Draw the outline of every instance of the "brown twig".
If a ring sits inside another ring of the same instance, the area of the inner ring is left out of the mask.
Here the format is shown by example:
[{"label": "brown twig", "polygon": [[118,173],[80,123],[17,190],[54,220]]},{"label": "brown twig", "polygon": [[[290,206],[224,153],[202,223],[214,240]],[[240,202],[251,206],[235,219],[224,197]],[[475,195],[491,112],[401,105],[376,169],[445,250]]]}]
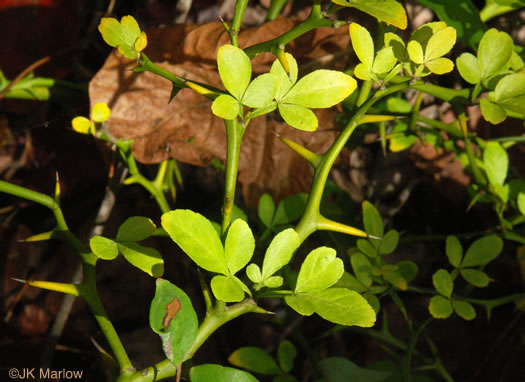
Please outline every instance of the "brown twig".
[{"label": "brown twig", "polygon": [[46,56],[46,57],[40,59],[36,61],[30,65],[20,73],[16,76],[16,77],[0,94],[0,100],[4,98],[5,96],[14,85],[24,78],[24,77],[37,68],[45,64],[50,61],[51,57],[50,56]]}]

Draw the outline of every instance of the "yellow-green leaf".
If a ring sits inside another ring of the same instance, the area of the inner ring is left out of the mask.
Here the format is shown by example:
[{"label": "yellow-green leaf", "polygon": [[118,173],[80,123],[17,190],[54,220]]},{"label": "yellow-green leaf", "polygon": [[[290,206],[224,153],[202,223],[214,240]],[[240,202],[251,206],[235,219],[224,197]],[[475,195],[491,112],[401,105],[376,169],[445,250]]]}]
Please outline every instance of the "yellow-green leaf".
[{"label": "yellow-green leaf", "polygon": [[95,122],[100,123],[105,121],[109,118],[110,114],[110,109],[107,104],[103,103],[98,103],[93,106],[93,107],[91,111],[91,119]]},{"label": "yellow-green leaf", "polygon": [[430,61],[443,56],[449,52],[455,44],[456,40],[456,30],[451,27],[447,27],[433,34],[428,41],[425,51],[425,61]]},{"label": "yellow-green leaf", "polygon": [[241,100],[247,87],[250,83],[252,70],[251,69],[251,63],[249,57],[245,54],[243,50],[232,45],[227,44],[220,47],[217,54],[218,69],[222,81],[225,87],[237,100]]},{"label": "yellow-green leaf", "polygon": [[371,75],[371,67],[362,63],[359,63],[354,69],[354,76],[362,80],[369,80],[372,78]]},{"label": "yellow-green leaf", "polygon": [[147,35],[144,33],[146,32],[141,32],[140,36],[136,40],[134,45],[135,51],[140,52],[146,48],[147,44]]},{"label": "yellow-green leaf", "polygon": [[349,27],[350,36],[352,43],[354,51],[361,62],[363,64],[366,66],[371,67],[373,63],[374,57],[374,45],[373,40],[370,34],[367,29],[356,23],[351,23]]},{"label": "yellow-green leaf", "polygon": [[326,108],[334,106],[349,96],[357,88],[357,81],[348,75],[338,71],[319,69],[301,78],[282,100],[284,102],[291,103],[309,108]]},{"label": "yellow-green leaf", "polygon": [[425,67],[433,73],[436,74],[443,74],[448,73],[452,71],[454,67],[454,64],[450,59],[446,58],[439,58],[425,63]]},{"label": "yellow-green leaf", "polygon": [[90,130],[94,130],[94,126],[92,122],[90,120],[85,117],[81,116],[76,116],[72,121],[72,126],[74,130],[80,133],[85,134],[89,134]]},{"label": "yellow-green leaf", "polygon": [[407,50],[409,57],[411,61],[417,64],[422,64],[424,61],[424,54],[423,49],[421,45],[418,41],[412,40],[408,42],[407,49]]},{"label": "yellow-green leaf", "polygon": [[289,104],[283,103],[285,104],[279,104],[278,108],[281,116],[287,124],[291,126],[300,130],[308,131],[312,131],[316,130],[318,126],[318,122],[317,118],[313,112],[309,109],[305,107],[299,105]]},{"label": "yellow-green leaf", "polygon": [[407,16],[404,8],[401,4],[394,0],[331,0],[335,3],[344,6],[356,8],[380,20],[393,25],[401,29],[406,29],[407,25]]},{"label": "yellow-green leaf", "polygon": [[213,114],[219,117],[227,120],[231,120],[237,117],[239,114],[240,109],[239,102],[234,98],[232,96],[223,94],[218,97],[213,101],[212,106],[212,110]]}]

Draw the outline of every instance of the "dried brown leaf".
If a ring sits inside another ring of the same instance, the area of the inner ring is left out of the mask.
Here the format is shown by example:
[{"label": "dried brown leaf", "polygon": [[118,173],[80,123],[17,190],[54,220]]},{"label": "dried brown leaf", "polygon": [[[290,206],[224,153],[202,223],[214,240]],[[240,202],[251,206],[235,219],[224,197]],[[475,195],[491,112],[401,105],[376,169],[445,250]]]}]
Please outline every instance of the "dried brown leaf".
[{"label": "dried brown leaf", "polygon": [[[136,73],[130,70],[135,64],[114,51],[90,84],[91,103],[106,102],[113,109],[108,124],[109,132],[117,138],[134,139],[132,150],[137,160],[144,163],[157,163],[171,156],[182,162],[205,167],[214,159],[226,160],[226,139],[223,121],[212,115],[209,100],[188,89],[182,89],[170,103],[171,85],[169,81],[150,73]],[[251,122],[244,137],[239,168],[239,180],[243,187],[243,194],[248,204],[253,206],[262,192],[270,192],[279,199],[291,193],[307,191],[313,174],[310,166],[277,139],[271,130],[296,141],[313,151],[324,152],[335,138],[334,110],[317,111],[320,128],[316,133],[303,132],[291,128],[271,117],[260,117]],[[177,75],[217,87],[222,87],[216,67],[216,54],[218,47],[229,42],[228,37],[221,23],[211,23],[200,26],[182,25],[154,30],[148,33],[149,44],[147,53],[151,60]],[[336,29],[320,28],[301,37],[287,48],[298,60],[300,64],[308,63],[308,72],[319,65],[343,68],[346,62],[338,58],[348,45],[348,34],[345,28]],[[241,33],[239,37],[241,47],[249,46],[278,36],[290,29],[297,21],[286,19],[280,19]],[[268,71],[275,57],[265,52],[252,60],[254,74]]]}]

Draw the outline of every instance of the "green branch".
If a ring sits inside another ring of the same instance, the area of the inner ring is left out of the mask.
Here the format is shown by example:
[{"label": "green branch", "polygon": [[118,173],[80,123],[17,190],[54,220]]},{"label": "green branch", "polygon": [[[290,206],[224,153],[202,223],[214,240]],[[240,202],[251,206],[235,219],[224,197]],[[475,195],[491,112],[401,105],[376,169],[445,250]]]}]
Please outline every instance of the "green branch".
[{"label": "green branch", "polygon": [[334,26],[334,22],[324,17],[321,8],[320,1],[313,4],[311,12],[308,18],[282,35],[274,39],[254,45],[244,49],[245,53],[251,58],[255,57],[258,54],[264,52],[276,52],[283,49],[285,45],[302,35],[314,29],[321,27],[330,27]]}]

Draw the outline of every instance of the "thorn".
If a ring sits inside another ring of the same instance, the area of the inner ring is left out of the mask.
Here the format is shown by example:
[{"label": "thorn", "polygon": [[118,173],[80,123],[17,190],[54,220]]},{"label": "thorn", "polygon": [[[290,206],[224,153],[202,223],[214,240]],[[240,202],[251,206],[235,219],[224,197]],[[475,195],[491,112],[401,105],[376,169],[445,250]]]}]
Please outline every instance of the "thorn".
[{"label": "thorn", "polygon": [[373,235],[367,234],[367,238],[368,238],[379,240],[383,240],[381,239],[383,238],[379,237]]},{"label": "thorn", "polygon": [[20,279],[11,277],[11,279],[17,282],[23,283],[23,284],[27,283],[28,280]]}]

